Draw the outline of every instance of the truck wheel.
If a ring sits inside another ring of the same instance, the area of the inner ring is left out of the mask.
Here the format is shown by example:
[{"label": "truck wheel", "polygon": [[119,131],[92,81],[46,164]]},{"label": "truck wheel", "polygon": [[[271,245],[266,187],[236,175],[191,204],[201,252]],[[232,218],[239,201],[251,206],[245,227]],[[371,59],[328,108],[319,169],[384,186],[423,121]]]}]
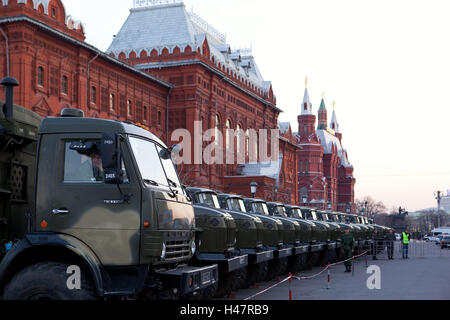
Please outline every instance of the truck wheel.
[{"label": "truck wheel", "polygon": [[288,270],[289,272],[294,274],[302,270],[303,266],[303,260],[302,258],[303,254],[298,254],[300,255],[291,256],[289,259],[289,265]]},{"label": "truck wheel", "polygon": [[330,250],[324,250],[320,252],[320,255],[319,260],[316,266],[324,266],[328,264],[328,251]]},{"label": "truck wheel", "polygon": [[243,289],[247,288],[247,286],[248,280],[247,282],[248,268],[246,267],[244,267],[237,270],[236,271],[237,275],[236,284],[233,288],[233,290]]},{"label": "truck wheel", "polygon": [[4,293],[4,300],[94,300],[98,299],[93,285],[90,279],[86,276],[85,272],[81,272],[81,289],[70,290],[67,286],[67,281],[70,275],[66,273],[69,265],[63,263],[51,262],[44,262],[32,265],[25,268],[16,274],[9,283],[5,286]]},{"label": "truck wheel", "polygon": [[252,264],[248,265],[247,269],[246,286],[247,288],[256,285],[257,283],[265,280],[267,276],[268,272],[268,263],[267,261],[256,264]]},{"label": "truck wheel", "polygon": [[328,252],[328,262],[330,263],[334,263],[336,258],[336,249],[329,249]]},{"label": "truck wheel", "polygon": [[307,268],[311,269],[313,267],[317,265],[319,261],[319,254],[318,252],[314,252],[310,254],[308,258]]},{"label": "truck wheel", "polygon": [[236,276],[235,271],[233,271],[228,273],[226,272],[221,272],[219,276],[219,283],[215,295],[216,298],[228,297],[233,289],[233,285],[236,280]]}]

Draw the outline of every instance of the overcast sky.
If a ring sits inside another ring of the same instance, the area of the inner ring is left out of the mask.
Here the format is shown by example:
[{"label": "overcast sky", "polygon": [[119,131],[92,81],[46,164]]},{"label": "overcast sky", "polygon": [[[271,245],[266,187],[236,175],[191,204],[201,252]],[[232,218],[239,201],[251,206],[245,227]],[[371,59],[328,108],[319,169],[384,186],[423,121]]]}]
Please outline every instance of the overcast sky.
[{"label": "overcast sky", "polygon": [[[279,121],[291,121],[295,131],[298,127],[297,120],[304,91],[304,78],[308,75],[310,95],[316,113],[323,91],[331,120],[332,102],[336,101],[336,110],[344,145],[355,168],[357,199],[369,195],[391,207],[401,205],[412,211],[436,206],[434,191],[450,189],[450,149],[448,145],[450,68],[450,25],[448,0],[372,0],[280,0],[276,1],[260,0],[185,0],[186,9],[193,10],[227,36],[227,41],[233,48],[252,47],[257,64],[265,79],[272,81],[278,105],[284,111]],[[85,23],[88,42],[105,51],[128,16],[133,0],[63,0],[68,14]]]}]

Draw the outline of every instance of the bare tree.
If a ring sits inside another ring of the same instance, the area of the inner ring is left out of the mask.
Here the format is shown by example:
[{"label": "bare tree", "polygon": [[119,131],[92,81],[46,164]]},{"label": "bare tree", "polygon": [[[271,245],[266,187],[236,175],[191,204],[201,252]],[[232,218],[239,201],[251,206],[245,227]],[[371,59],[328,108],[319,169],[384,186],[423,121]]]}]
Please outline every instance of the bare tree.
[{"label": "bare tree", "polygon": [[366,215],[370,217],[373,217],[377,215],[382,214],[387,212],[387,208],[385,204],[383,202],[374,200],[371,196],[367,196],[360,200],[356,200],[355,205],[358,212],[365,212],[365,216]]}]

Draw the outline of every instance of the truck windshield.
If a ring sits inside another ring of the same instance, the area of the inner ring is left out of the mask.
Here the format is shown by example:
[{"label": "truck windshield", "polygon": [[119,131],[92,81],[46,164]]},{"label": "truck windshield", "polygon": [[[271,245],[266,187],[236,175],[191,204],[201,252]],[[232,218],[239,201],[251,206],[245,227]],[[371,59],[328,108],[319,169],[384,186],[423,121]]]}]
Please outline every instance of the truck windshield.
[{"label": "truck windshield", "polygon": [[284,206],[279,206],[275,207],[275,210],[276,214],[284,217],[288,216],[286,214],[286,210]]},{"label": "truck windshield", "polygon": [[317,214],[315,211],[311,211],[311,215],[313,220],[316,221],[318,221]]},{"label": "truck windshield", "polygon": [[303,216],[301,210],[298,208],[294,208],[296,209],[291,209],[291,213],[293,218],[303,219]]},{"label": "truck windshield", "polygon": [[181,188],[181,183],[180,183],[174,166],[171,159],[164,160],[160,158],[159,153],[162,149],[161,147],[150,141],[135,137],[130,136],[129,140],[138,166],[143,180],[153,185],[171,186],[177,188]]},{"label": "truck windshield", "polygon": [[216,194],[210,193],[201,193],[199,194],[198,195],[199,201],[200,203],[208,205],[208,206],[213,208],[220,209],[220,205]]},{"label": "truck windshield", "polygon": [[232,198],[227,200],[229,209],[242,212],[246,212],[244,201],[241,199],[236,198]]},{"label": "truck windshield", "polygon": [[252,208],[253,212],[266,215],[269,215],[267,204],[262,202],[256,202],[252,203]]},{"label": "truck windshield", "polygon": [[322,216],[324,221],[330,221],[330,220],[327,214],[325,213],[323,213]]}]

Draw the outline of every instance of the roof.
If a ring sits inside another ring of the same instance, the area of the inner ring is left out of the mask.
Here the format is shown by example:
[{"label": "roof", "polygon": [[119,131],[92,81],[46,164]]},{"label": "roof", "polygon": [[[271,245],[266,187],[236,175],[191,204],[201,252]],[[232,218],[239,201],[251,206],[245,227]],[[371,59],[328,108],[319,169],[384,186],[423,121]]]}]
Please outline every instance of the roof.
[{"label": "roof", "polygon": [[291,127],[291,126],[290,122],[279,122],[278,124],[280,132],[280,134],[284,134],[288,133]]},{"label": "roof", "polygon": [[123,68],[131,72],[139,75],[149,80],[151,80],[165,87],[169,88],[173,87],[171,84],[134,68],[129,65],[122,62],[106,54],[95,47],[84,42],[74,38],[58,30],[52,28],[41,22],[27,16],[16,16],[14,17],[0,18],[0,24],[11,23],[22,21],[24,21],[34,25],[47,32],[51,33],[56,36],[72,43],[80,47],[82,47],[92,52],[97,55],[98,53],[98,57],[103,59],[111,63],[118,65]]},{"label": "roof", "polygon": [[323,146],[325,155],[326,154],[331,154],[332,152],[332,147],[335,146],[337,150],[339,158],[340,156],[341,158],[341,165],[345,167],[352,167],[348,160],[348,156],[346,151],[342,146],[340,141],[336,136],[332,134],[327,130],[317,130],[316,133],[320,140],[322,146]]},{"label": "roof", "polygon": [[39,134],[73,133],[98,133],[111,132],[136,135],[137,136],[141,136],[152,140],[165,147],[167,146],[157,137],[150,132],[132,124],[127,123],[115,120],[109,120],[89,118],[65,117],[50,117],[43,119],[42,124],[39,130]]},{"label": "roof", "polygon": [[[268,93],[272,82],[264,80],[256,64],[250,49],[240,49],[233,51],[227,42],[225,35],[220,32],[193,12],[187,12],[183,1],[154,4],[151,1],[144,6],[130,9],[130,14],[108,49],[106,53],[113,53],[117,56],[123,52],[128,57],[133,50],[138,57],[143,50],[149,55],[154,49],[160,54],[165,47],[171,54],[177,46],[182,53],[188,46],[194,51],[203,50],[203,44],[206,38],[210,49],[210,58],[214,57],[215,66],[221,65],[231,70],[233,74],[248,81],[264,93]],[[142,68],[138,64],[136,68]]]},{"label": "roof", "polygon": [[[303,101],[301,109],[301,115],[312,115],[312,104],[310,100],[309,93],[307,88],[305,88],[304,98]],[[305,103],[306,105],[306,110],[305,107]]]},{"label": "roof", "polygon": [[278,183],[280,172],[282,167],[283,155],[281,152],[277,161],[245,163],[242,167],[242,176],[254,177],[263,176],[269,177],[275,179]]}]

